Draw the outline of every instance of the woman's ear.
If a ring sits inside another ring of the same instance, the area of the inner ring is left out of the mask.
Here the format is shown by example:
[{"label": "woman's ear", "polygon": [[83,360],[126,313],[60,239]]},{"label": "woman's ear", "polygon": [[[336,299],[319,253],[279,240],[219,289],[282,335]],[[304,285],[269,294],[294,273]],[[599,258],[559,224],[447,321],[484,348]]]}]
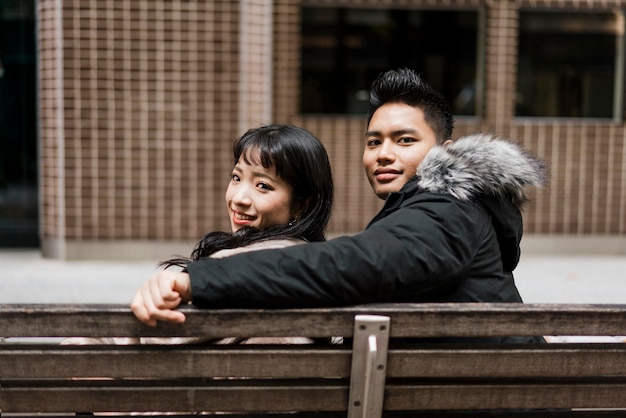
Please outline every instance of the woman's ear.
[{"label": "woman's ear", "polygon": [[449,139],[447,140],[443,143],[444,148],[445,147],[446,147],[454,143],[453,142],[451,139]]},{"label": "woman's ear", "polygon": [[298,202],[297,205],[295,212],[295,217],[301,218],[303,215],[307,213],[310,204],[312,200],[312,199],[311,195],[305,199],[301,201]]}]

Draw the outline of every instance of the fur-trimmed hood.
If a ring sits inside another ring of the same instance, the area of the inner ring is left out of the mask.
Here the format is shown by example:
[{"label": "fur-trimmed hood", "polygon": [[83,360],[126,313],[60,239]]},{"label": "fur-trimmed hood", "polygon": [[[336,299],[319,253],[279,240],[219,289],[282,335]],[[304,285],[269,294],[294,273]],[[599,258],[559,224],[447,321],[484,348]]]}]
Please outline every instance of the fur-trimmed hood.
[{"label": "fur-trimmed hood", "polygon": [[509,200],[520,209],[527,200],[525,190],[527,186],[544,187],[548,177],[546,164],[512,142],[487,134],[475,134],[460,138],[448,146],[437,146],[428,153],[418,168],[418,185],[421,189],[432,192],[449,194],[460,200],[471,200],[479,194],[486,194]]},{"label": "fur-trimmed hood", "polygon": [[[519,146],[509,141],[486,134],[476,134],[461,138],[447,146],[437,146],[428,153],[418,168],[417,175],[417,187],[425,191],[448,194],[460,200],[469,201],[480,195],[495,198],[480,199],[481,204],[491,216],[491,221],[497,236],[503,268],[507,271],[513,271],[519,261],[520,253],[519,246],[523,232],[521,210],[527,199],[526,190],[528,186],[541,187],[547,182],[547,167],[543,161],[531,155]],[[511,210],[513,206],[518,210]]]}]

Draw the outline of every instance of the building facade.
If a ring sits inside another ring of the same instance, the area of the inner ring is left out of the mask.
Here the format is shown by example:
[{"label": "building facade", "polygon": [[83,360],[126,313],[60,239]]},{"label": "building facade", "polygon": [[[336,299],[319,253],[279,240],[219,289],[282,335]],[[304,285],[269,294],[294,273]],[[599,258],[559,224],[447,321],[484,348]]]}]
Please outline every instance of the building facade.
[{"label": "building facade", "polygon": [[[624,122],[624,0],[211,0],[38,0],[37,5],[40,234],[44,256],[59,258],[161,258],[188,253],[204,231],[228,228],[223,196],[232,164],[231,145],[247,128],[271,122],[301,125],[320,137],[330,153],[337,195],[329,235],[350,234],[362,229],[382,205],[371,191],[361,167],[365,121],[362,92],[375,70],[391,65],[418,66],[437,89],[454,88],[449,99],[469,97],[470,107],[455,104],[456,124],[454,137],[483,130],[513,139],[548,162],[552,176],[548,187],[533,194],[525,213],[524,251],[613,253],[626,254],[626,126]],[[343,107],[322,102],[324,96],[345,88]],[[583,63],[564,52],[580,49],[589,57]],[[392,43],[378,45],[376,34]],[[406,49],[388,53],[397,44]]]}]

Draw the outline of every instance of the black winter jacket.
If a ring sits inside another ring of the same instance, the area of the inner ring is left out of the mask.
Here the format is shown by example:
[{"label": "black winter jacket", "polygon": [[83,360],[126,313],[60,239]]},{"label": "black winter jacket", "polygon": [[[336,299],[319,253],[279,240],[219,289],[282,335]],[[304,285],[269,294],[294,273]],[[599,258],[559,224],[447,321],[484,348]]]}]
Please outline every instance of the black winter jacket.
[{"label": "black winter jacket", "polygon": [[333,306],[380,302],[522,302],[511,274],[519,259],[519,245],[522,235],[521,209],[526,199],[525,186],[541,186],[545,180],[545,168],[542,162],[529,155],[515,144],[486,135],[475,135],[462,138],[447,147],[434,147],[422,162],[415,177],[398,192],[390,194],[381,210],[362,233],[336,238],[324,243],[313,243],[277,250],[265,250],[219,259],[200,260],[189,265],[194,305],[207,307],[257,307],[261,308]]}]

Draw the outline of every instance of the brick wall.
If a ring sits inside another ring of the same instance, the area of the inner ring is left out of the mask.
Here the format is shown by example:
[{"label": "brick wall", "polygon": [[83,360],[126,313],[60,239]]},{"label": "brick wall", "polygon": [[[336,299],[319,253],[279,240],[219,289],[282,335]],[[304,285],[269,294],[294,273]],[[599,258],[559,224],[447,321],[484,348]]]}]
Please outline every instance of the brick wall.
[{"label": "brick wall", "polygon": [[[45,255],[63,258],[101,258],[146,257],[154,260],[177,253],[188,253],[193,243],[207,230],[228,228],[223,197],[231,165],[231,143],[247,128],[270,122],[299,124],[319,136],[329,150],[336,186],[336,203],[329,233],[351,233],[361,230],[382,204],[370,190],[360,165],[365,117],[299,116],[299,25],[301,0],[224,0],[202,1],[130,0],[39,0],[38,5],[41,228]],[[454,136],[481,130],[513,138],[550,163],[553,176],[548,188],[533,195],[525,216],[527,234],[560,237],[598,235],[626,238],[626,156],[624,123],[562,120],[518,120],[513,117],[514,107],[518,10],[523,7],[613,10],[626,5],[626,1],[389,0],[385,7],[484,7],[486,22],[484,71],[486,84],[482,118],[459,118]],[[303,0],[306,4],[379,5],[379,0]]]},{"label": "brick wall", "polygon": [[60,257],[69,257],[90,243],[195,241],[205,230],[226,227],[223,196],[231,164],[231,142],[239,133],[239,3],[230,1],[167,1],[115,0],[106,2],[93,0],[41,0],[39,6],[41,155],[42,225],[44,249]]}]

